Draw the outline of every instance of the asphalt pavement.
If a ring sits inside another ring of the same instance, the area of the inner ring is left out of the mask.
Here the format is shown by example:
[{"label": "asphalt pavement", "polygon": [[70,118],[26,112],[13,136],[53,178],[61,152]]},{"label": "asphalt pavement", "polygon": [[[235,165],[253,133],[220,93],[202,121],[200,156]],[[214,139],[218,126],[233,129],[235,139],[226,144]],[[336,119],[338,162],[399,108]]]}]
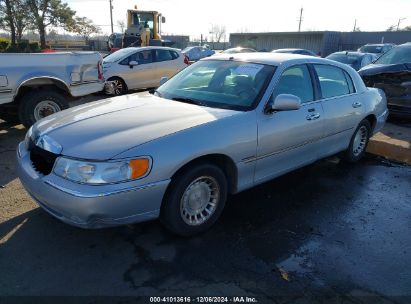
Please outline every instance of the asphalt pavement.
[{"label": "asphalt pavement", "polygon": [[193,238],[179,238],[166,231],[158,221],[102,230],[83,230],[66,225],[53,218],[36,206],[23,189],[14,172],[15,155],[14,150],[18,141],[23,139],[25,130],[20,126],[11,126],[0,122],[0,298],[0,302],[9,302],[15,296],[252,296],[262,303],[411,303],[411,167],[369,156],[358,164],[350,165],[339,162],[338,157],[324,160],[237,195],[230,197],[222,218],[209,232]]}]

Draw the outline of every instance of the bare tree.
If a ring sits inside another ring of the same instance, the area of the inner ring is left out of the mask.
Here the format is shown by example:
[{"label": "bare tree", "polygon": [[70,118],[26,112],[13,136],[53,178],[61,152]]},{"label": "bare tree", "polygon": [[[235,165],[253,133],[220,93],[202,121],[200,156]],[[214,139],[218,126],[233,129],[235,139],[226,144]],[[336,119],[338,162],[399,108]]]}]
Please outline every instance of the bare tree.
[{"label": "bare tree", "polygon": [[226,35],[226,27],[223,25],[212,25],[210,31],[211,36],[212,38],[212,42],[217,42],[225,41]]},{"label": "bare tree", "polygon": [[120,32],[123,33],[124,33],[125,28],[126,26],[124,21],[120,20],[117,21],[117,25],[120,29]]}]

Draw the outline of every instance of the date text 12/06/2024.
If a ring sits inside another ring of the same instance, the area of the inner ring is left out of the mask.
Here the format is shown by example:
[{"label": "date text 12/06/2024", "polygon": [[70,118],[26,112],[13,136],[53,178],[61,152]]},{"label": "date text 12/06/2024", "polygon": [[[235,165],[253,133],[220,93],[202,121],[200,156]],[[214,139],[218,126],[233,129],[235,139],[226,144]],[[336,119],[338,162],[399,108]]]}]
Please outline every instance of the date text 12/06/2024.
[{"label": "date text 12/06/2024", "polygon": [[241,296],[227,297],[203,297],[150,297],[150,303],[258,303],[258,300],[254,297],[245,297]]}]

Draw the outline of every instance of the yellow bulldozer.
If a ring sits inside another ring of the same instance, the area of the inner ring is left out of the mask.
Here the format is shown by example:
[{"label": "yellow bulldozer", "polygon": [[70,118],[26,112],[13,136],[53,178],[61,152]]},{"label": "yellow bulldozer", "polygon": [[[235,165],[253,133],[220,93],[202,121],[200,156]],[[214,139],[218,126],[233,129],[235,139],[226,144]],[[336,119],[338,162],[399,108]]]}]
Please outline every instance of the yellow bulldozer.
[{"label": "yellow bulldozer", "polygon": [[146,46],[163,46],[167,43],[161,39],[161,25],[166,22],[165,17],[160,13],[156,11],[142,11],[137,9],[136,5],[134,10],[127,10],[127,28],[123,36],[122,45],[123,48],[131,46],[141,47]]}]

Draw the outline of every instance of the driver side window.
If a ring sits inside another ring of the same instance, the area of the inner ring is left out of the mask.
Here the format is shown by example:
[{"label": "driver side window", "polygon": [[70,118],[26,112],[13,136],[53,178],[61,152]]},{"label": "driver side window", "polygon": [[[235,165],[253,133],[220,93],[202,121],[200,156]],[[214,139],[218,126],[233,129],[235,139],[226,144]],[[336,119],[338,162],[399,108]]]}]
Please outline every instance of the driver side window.
[{"label": "driver side window", "polygon": [[291,94],[296,96],[300,98],[302,103],[310,102],[314,100],[314,92],[311,77],[307,65],[303,64],[304,65],[297,65],[289,68],[285,70],[281,76],[279,81],[273,92],[272,98],[274,101],[276,97],[281,94]]},{"label": "driver side window", "polygon": [[129,65],[131,61],[135,61],[138,62],[139,65],[145,64],[149,64],[153,62],[153,58],[152,51],[150,50],[147,50],[143,51],[137,52],[131,55],[120,62],[121,65]]},{"label": "driver side window", "polygon": [[138,61],[137,58],[138,58],[137,55],[139,53],[135,53],[131,55],[124,59],[120,62],[120,65],[129,65],[130,62],[134,61]]}]

